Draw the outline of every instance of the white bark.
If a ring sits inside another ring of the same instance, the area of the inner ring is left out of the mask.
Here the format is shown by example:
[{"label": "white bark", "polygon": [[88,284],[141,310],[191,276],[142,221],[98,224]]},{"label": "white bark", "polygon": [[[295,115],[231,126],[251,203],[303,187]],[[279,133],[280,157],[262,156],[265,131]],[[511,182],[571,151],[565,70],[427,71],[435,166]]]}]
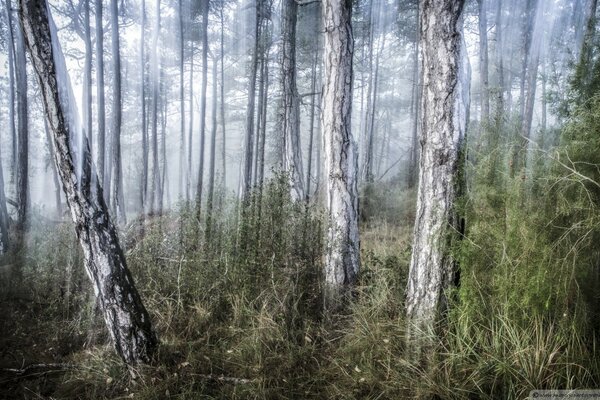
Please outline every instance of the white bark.
[{"label": "white bark", "polygon": [[462,12],[464,1],[423,0],[420,4],[420,27],[423,85],[421,108],[421,152],[417,206],[417,214],[414,231],[413,250],[408,282],[406,304],[408,317],[419,327],[426,330],[431,329],[445,303],[445,291],[452,286],[455,277],[454,264],[448,253],[448,240],[457,221],[453,213],[453,208],[457,193],[457,177],[461,147],[465,136],[469,102],[469,66],[462,34]]},{"label": "white bark", "polygon": [[54,157],[84,257],[86,270],[99,300],[109,332],[118,353],[127,364],[149,361],[158,343],[147,312],[135,287],[119,242],[116,230],[110,218],[92,162],[86,137],[81,141],[77,138],[78,128],[76,111],[63,57],[55,33],[51,33],[46,2],[35,0],[19,0],[19,14],[23,25],[26,44],[40,88],[47,123],[52,132],[55,150]]},{"label": "white bark", "polygon": [[337,289],[355,282],[359,269],[358,197],[357,180],[358,161],[356,144],[351,131],[352,73],[353,39],[351,25],[351,0],[326,0],[323,4],[323,17],[325,32],[324,70],[325,74],[322,103],[322,118],[325,158],[325,171],[327,190],[327,208],[329,223],[326,245],[325,278],[327,284]]}]

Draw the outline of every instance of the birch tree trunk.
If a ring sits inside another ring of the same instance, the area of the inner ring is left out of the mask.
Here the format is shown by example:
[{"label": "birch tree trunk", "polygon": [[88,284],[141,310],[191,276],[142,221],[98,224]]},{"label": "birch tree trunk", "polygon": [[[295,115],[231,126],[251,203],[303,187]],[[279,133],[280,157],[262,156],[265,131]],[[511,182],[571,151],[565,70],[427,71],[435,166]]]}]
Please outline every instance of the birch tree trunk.
[{"label": "birch tree trunk", "polygon": [[[120,246],[116,230],[110,219],[93,166],[86,138],[83,138],[83,148],[78,148],[72,114],[72,96],[68,96],[68,84],[64,60],[55,36],[51,32],[46,1],[20,0],[19,14],[23,25],[28,49],[40,88],[47,122],[52,131],[55,149],[54,157],[84,256],[85,266],[101,306],[107,326],[117,352],[126,364],[133,364],[149,361],[159,341],[152,329],[150,318],[135,287]],[[58,79],[57,72],[62,70],[65,75]],[[81,175],[77,175],[78,165],[81,165]]]},{"label": "birch tree trunk", "polygon": [[357,182],[358,158],[356,145],[351,132],[352,83],[353,73],[352,63],[353,51],[353,40],[351,22],[351,0],[325,0],[323,4],[323,24],[325,30],[324,71],[325,75],[324,80],[322,102],[322,121],[325,155],[325,170],[327,190],[327,202],[328,228],[325,258],[325,279],[329,292],[326,302],[334,303],[342,290],[355,282],[359,271],[358,193]]},{"label": "birch tree trunk", "polygon": [[299,98],[296,80],[296,30],[298,6],[295,0],[282,0],[282,16],[281,79],[282,95],[281,118],[282,133],[284,137],[284,161],[283,170],[289,174],[291,195],[294,200],[304,200],[304,184],[300,137],[300,121]]},{"label": "birch tree trunk", "polygon": [[433,330],[434,324],[446,305],[445,291],[453,285],[455,277],[455,265],[448,253],[448,238],[453,231],[451,227],[457,223],[453,210],[457,192],[456,187],[461,147],[464,140],[467,120],[469,87],[469,66],[462,34],[462,13],[464,0],[425,0],[420,3],[421,56],[423,80],[423,96],[421,106],[421,151],[416,219],[414,230],[413,249],[407,287],[406,304],[408,318],[416,328],[415,332]]},{"label": "birch tree trunk", "polygon": [[210,150],[209,178],[208,187],[207,210],[206,236],[209,241],[211,238],[211,229],[214,194],[215,180],[216,154],[217,119],[217,96],[218,82],[217,78],[218,64],[218,60],[215,56],[213,59],[212,78],[212,92],[211,127]]}]

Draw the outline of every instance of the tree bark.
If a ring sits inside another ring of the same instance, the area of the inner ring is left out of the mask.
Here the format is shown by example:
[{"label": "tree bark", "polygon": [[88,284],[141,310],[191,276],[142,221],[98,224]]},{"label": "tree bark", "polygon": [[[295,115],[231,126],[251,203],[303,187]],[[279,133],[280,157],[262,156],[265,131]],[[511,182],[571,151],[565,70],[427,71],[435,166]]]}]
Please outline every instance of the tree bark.
[{"label": "tree bark", "polygon": [[357,181],[358,160],[357,149],[351,131],[352,88],[353,68],[352,64],[353,50],[353,39],[351,23],[351,0],[325,0],[323,4],[323,20],[325,33],[324,71],[325,75],[322,100],[322,120],[325,154],[325,173],[327,181],[327,198],[326,209],[328,217],[328,228],[325,257],[325,281],[329,289],[326,301],[334,307],[341,291],[356,282],[359,270],[358,194]]},{"label": "tree bark", "polygon": [[17,228],[20,233],[27,228],[30,204],[29,191],[29,179],[28,175],[29,169],[29,147],[28,143],[29,139],[28,124],[28,96],[27,67],[25,49],[25,45],[23,35],[23,22],[19,19],[19,28],[16,33],[15,72],[16,78],[17,100],[17,124],[18,134],[17,157],[18,162],[17,167],[16,195],[17,199]]},{"label": "tree bark", "polygon": [[309,126],[309,137],[308,158],[305,200],[309,203],[311,196],[311,188],[312,174],[313,156],[314,138],[315,124],[316,94],[315,94],[317,86],[317,68],[319,57],[318,44],[314,50],[314,57],[311,69],[311,92]]},{"label": "tree bark", "polygon": [[294,200],[304,200],[304,184],[300,137],[300,121],[299,98],[296,80],[296,30],[298,5],[295,0],[282,0],[282,14],[281,81],[282,95],[281,118],[282,133],[284,137],[284,161],[283,170],[289,175],[291,195]]},{"label": "tree bark", "polygon": [[13,25],[12,0],[6,0],[5,2],[7,21],[7,25],[8,73],[9,97],[8,96],[9,131],[12,142],[11,151],[11,182],[16,182],[16,172],[18,161],[18,154],[17,150],[18,142],[15,115],[15,50],[13,30]]},{"label": "tree bark", "polygon": [[[108,329],[117,352],[128,365],[149,361],[159,341],[152,329],[150,318],[133,283],[133,279],[127,267],[124,255],[119,244],[117,233],[108,215],[108,211],[102,195],[102,189],[95,175],[86,138],[83,138],[83,148],[77,148],[78,144],[74,137],[76,126],[73,122],[73,99],[70,93],[65,63],[55,33],[51,33],[46,1],[20,0],[19,14],[23,25],[28,49],[41,91],[47,122],[52,131],[55,149],[55,162],[58,169],[79,240],[83,250],[86,268],[100,303]],[[78,177],[76,165],[82,165],[82,173]],[[64,75],[57,77],[57,71]]]},{"label": "tree bark", "polygon": [[258,69],[261,31],[262,8],[263,0],[256,0],[256,18],[254,30],[255,41],[252,56],[248,90],[248,104],[246,118],[244,145],[244,157],[242,167],[242,178],[240,194],[242,201],[247,202],[250,192],[252,184],[252,171],[254,156],[253,157],[254,127],[255,101],[257,74]]},{"label": "tree bark", "polygon": [[222,160],[222,181],[223,189],[226,190],[226,132],[225,109],[225,91],[224,56],[224,14],[225,0],[221,0],[220,11],[220,23],[221,27],[220,36],[220,96],[221,99],[220,104],[220,118],[222,133],[221,162]]},{"label": "tree bark", "polygon": [[462,30],[462,13],[464,0],[425,0],[420,3],[421,60],[423,79],[423,98],[421,104],[421,151],[417,205],[417,217],[415,222],[412,257],[409,273],[406,300],[407,315],[411,323],[418,328],[414,332],[433,330],[435,322],[446,305],[445,291],[453,285],[455,277],[455,265],[448,252],[448,238],[453,232],[451,226],[458,224],[453,209],[457,193],[456,182],[460,167],[460,154],[465,135],[469,102],[469,70]]},{"label": "tree bark", "polygon": [[103,19],[102,15],[103,13],[102,0],[95,0],[95,7],[96,55],[96,77],[97,99],[97,111],[98,127],[97,138],[98,142],[97,163],[99,174],[99,183],[104,188],[105,197],[110,193],[109,185],[106,185],[106,168],[105,164],[106,154],[105,112],[106,114],[105,103],[104,74],[104,40]]},{"label": "tree bark", "polygon": [[206,104],[207,84],[208,62],[208,26],[209,4],[208,0],[202,2],[202,60],[202,69],[200,101],[200,140],[199,157],[198,176],[196,192],[196,218],[200,221],[202,199],[204,168],[205,142],[206,130]]},{"label": "tree bark", "polygon": [[[185,190],[185,182],[184,175],[186,168],[185,162],[186,158],[185,151],[185,102],[184,79],[184,34],[183,11],[183,0],[178,0],[178,6],[177,10],[178,16],[179,53],[179,91],[180,113],[180,132],[179,177],[179,194],[180,198],[183,198]],[[190,108],[190,114],[192,111]]]},{"label": "tree bark", "polygon": [[416,19],[417,19],[413,61],[413,83],[412,102],[411,107],[413,111],[412,120],[412,131],[410,155],[408,174],[408,188],[413,188],[416,184],[418,177],[419,149],[418,137],[419,131],[420,109],[420,105],[422,93],[422,74],[419,67],[420,39],[421,32],[419,24],[420,18],[419,6],[417,2]]},{"label": "tree bark", "polygon": [[217,78],[218,68],[218,59],[213,57],[212,80],[212,99],[211,122],[210,154],[209,175],[208,189],[207,206],[207,222],[206,235],[207,239],[210,239],[212,218],[214,191],[215,183],[216,151],[217,121],[217,96],[218,82]]},{"label": "tree bark", "polygon": [[146,0],[141,0],[141,17],[142,17],[140,29],[140,76],[140,94],[141,116],[142,151],[142,166],[140,184],[140,209],[141,213],[146,213],[146,206],[148,186],[148,169],[149,161],[148,157],[149,153],[148,148],[148,134],[146,108],[146,57],[145,50],[146,6]]},{"label": "tree bark", "polygon": [[155,24],[152,38],[151,69],[152,90],[151,129],[152,172],[151,185],[149,198],[148,210],[151,214],[158,211],[159,199],[162,195],[161,190],[161,181],[159,165],[158,130],[158,110],[160,83],[159,65],[160,63],[158,52],[158,40],[160,33],[160,28],[161,24],[160,17],[160,0],[155,3],[156,7],[155,12]]},{"label": "tree bark", "polygon": [[487,26],[487,11],[486,0],[478,0],[478,5],[479,19],[478,23],[479,37],[479,63],[481,107],[481,121],[482,125],[486,125],[489,120],[489,96],[488,59],[488,49]]},{"label": "tree bark", "polygon": [[90,0],[83,0],[84,27],[83,32],[85,47],[84,78],[83,87],[83,124],[90,148],[90,154],[93,154],[92,118],[92,64],[93,52],[91,39],[90,18]]},{"label": "tree bark", "polygon": [[111,18],[112,32],[111,44],[113,68],[113,88],[112,111],[113,115],[112,124],[112,148],[113,178],[112,206],[116,213],[115,216],[120,223],[126,223],[126,215],[123,188],[123,180],[120,137],[121,137],[122,112],[121,89],[121,70],[120,47],[118,12],[118,0],[111,0],[110,4],[111,8]]}]

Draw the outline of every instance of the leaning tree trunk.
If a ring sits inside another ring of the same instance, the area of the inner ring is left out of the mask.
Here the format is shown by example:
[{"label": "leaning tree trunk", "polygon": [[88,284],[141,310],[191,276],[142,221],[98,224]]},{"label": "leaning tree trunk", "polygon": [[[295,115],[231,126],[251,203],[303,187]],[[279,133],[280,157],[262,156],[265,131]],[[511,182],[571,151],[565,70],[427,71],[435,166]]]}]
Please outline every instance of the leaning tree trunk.
[{"label": "leaning tree trunk", "polygon": [[[67,77],[65,64],[55,32],[51,33],[46,1],[20,0],[19,14],[24,28],[25,39],[40,88],[47,122],[52,131],[55,149],[54,157],[84,256],[86,269],[92,282],[117,352],[128,365],[148,361],[159,343],[152,329],[150,318],[135,287],[120,246],[116,230],[110,219],[102,194],[102,189],[96,177],[86,139],[84,137],[82,149],[77,147],[74,104]],[[78,176],[76,165],[81,165],[81,171]],[[61,74],[61,80],[57,75],[58,70]]]},{"label": "leaning tree trunk", "polygon": [[358,195],[357,182],[358,159],[356,146],[351,131],[353,37],[351,23],[351,0],[325,0],[323,4],[323,19],[325,32],[324,68],[325,76],[322,100],[322,121],[325,155],[325,174],[327,182],[327,202],[328,228],[325,259],[325,280],[330,290],[326,301],[336,302],[342,289],[356,282],[359,269]]},{"label": "leaning tree trunk", "polygon": [[300,142],[300,124],[299,97],[296,82],[296,26],[298,5],[295,0],[282,0],[282,48],[281,71],[282,102],[281,107],[281,123],[284,142],[284,161],[283,170],[289,174],[291,194],[293,199],[298,200],[304,199],[304,188],[303,169]]},{"label": "leaning tree trunk", "polygon": [[437,318],[446,305],[445,292],[455,282],[455,264],[448,253],[448,241],[453,231],[452,226],[457,224],[453,209],[457,194],[457,180],[461,148],[465,135],[468,107],[469,82],[468,77],[468,61],[462,35],[462,13],[464,0],[425,0],[420,3],[420,23],[423,88],[421,107],[421,151],[416,219],[414,228],[413,251],[409,273],[406,302],[408,317],[416,329],[410,332],[431,331]]}]

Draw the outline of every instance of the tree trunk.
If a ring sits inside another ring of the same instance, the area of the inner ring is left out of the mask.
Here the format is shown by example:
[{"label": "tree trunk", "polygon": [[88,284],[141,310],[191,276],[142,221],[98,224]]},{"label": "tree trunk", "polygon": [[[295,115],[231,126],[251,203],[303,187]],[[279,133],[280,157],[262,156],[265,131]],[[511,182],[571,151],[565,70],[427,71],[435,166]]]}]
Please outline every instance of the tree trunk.
[{"label": "tree trunk", "polygon": [[220,116],[222,132],[222,146],[221,151],[222,171],[221,170],[223,190],[226,190],[226,132],[225,109],[225,94],[224,55],[224,14],[225,0],[221,0],[220,15],[221,30],[220,34],[220,96],[221,100],[220,105]]},{"label": "tree trunk", "polygon": [[200,107],[200,140],[199,157],[198,176],[196,192],[196,218],[200,221],[201,210],[204,169],[205,140],[206,130],[206,108],[207,81],[208,63],[208,26],[209,4],[208,0],[202,2],[202,59],[202,76],[201,80]]},{"label": "tree trunk", "polygon": [[356,281],[359,269],[358,194],[357,181],[358,159],[356,144],[352,136],[351,128],[353,40],[351,22],[351,0],[325,0],[323,4],[323,18],[325,33],[324,71],[325,75],[322,100],[322,120],[325,154],[325,173],[327,181],[327,202],[328,228],[325,257],[325,281],[330,290],[326,301],[332,303],[326,306],[334,306],[341,291]]},{"label": "tree trunk", "polygon": [[96,0],[95,3],[96,59],[96,78],[97,100],[97,109],[98,127],[97,138],[98,142],[97,161],[97,166],[99,173],[99,184],[103,187],[105,195],[105,201],[110,191],[110,185],[106,183],[106,168],[105,164],[106,156],[106,145],[105,140],[106,136],[105,129],[105,113],[106,115],[105,102],[104,73],[104,44],[103,37],[104,33],[103,29],[102,4],[102,0]]},{"label": "tree trunk", "polygon": [[185,197],[186,204],[188,204],[190,200],[191,187],[192,183],[192,176],[191,172],[192,168],[192,151],[193,129],[194,101],[193,78],[194,80],[194,56],[195,48],[192,40],[190,40],[190,55],[189,94],[189,114],[190,112],[188,131],[188,149],[187,147],[188,154],[185,177],[186,184]]},{"label": "tree trunk", "polygon": [[17,228],[20,233],[27,228],[27,220],[30,207],[28,169],[29,165],[28,154],[28,141],[29,137],[28,128],[28,84],[27,79],[25,45],[23,35],[23,22],[19,19],[19,28],[16,33],[15,72],[16,76],[18,129],[17,163],[17,179],[16,186],[17,208]]},{"label": "tree trunk", "polygon": [[309,137],[308,158],[305,200],[309,203],[311,196],[312,167],[313,161],[313,154],[314,138],[315,124],[316,94],[315,94],[317,86],[317,68],[319,56],[318,46],[315,46],[313,62],[311,68],[311,92],[309,125]]},{"label": "tree trunk", "polygon": [[[77,141],[74,137],[76,127],[72,113],[73,98],[70,92],[65,63],[55,32],[51,33],[46,1],[20,0],[20,19],[23,25],[29,52],[41,91],[47,121],[52,131],[55,149],[55,161],[83,252],[87,271],[102,309],[107,326],[117,352],[128,365],[149,361],[158,343],[147,312],[135,287],[120,246],[116,230],[109,217],[100,186],[93,168],[87,140],[83,137],[83,148],[77,148]],[[83,165],[80,177],[76,173],[76,165]],[[58,78],[57,71],[62,74]]]},{"label": "tree trunk", "polygon": [[113,178],[112,206],[116,213],[117,220],[121,223],[126,223],[126,217],[123,187],[123,180],[120,142],[122,118],[121,85],[121,71],[120,48],[119,26],[118,15],[118,0],[111,0],[111,17],[112,35],[111,44],[113,67],[113,92],[112,111],[113,115],[112,124],[112,148]]},{"label": "tree trunk", "polygon": [[480,121],[482,125],[487,125],[489,118],[489,89],[488,66],[488,49],[487,26],[487,11],[486,0],[478,0],[478,5],[479,19],[478,23],[479,35],[479,61],[481,108],[481,119]]},{"label": "tree trunk", "polygon": [[412,120],[412,131],[410,155],[408,174],[408,188],[413,188],[416,184],[418,173],[419,151],[419,143],[418,139],[420,115],[420,105],[422,93],[422,75],[419,68],[420,36],[421,34],[419,24],[420,16],[419,5],[417,4],[416,16],[417,20],[415,41],[414,45],[413,68],[413,83],[412,102],[411,107],[413,111]]},{"label": "tree trunk", "polygon": [[[185,160],[186,159],[185,152],[185,112],[184,77],[184,34],[183,11],[183,0],[178,0],[178,9],[177,7],[179,29],[178,33],[179,37],[179,91],[180,113],[180,138],[179,171],[179,194],[180,198],[183,198],[185,190],[184,186],[185,184],[184,173],[186,169]],[[192,111],[190,108],[190,114]]]},{"label": "tree trunk", "polygon": [[90,20],[90,8],[89,4],[90,0],[84,0],[83,3],[84,22],[84,27],[83,31],[85,47],[84,80],[83,85],[83,124],[90,148],[90,154],[93,155],[92,119],[92,62],[93,52],[91,39]]},{"label": "tree trunk", "polygon": [[13,31],[13,25],[12,0],[6,0],[5,2],[7,21],[7,26],[8,72],[9,98],[8,96],[9,131],[12,142],[11,151],[11,182],[16,182],[16,172],[18,161],[17,149],[18,143],[15,114],[15,49]]},{"label": "tree trunk", "polygon": [[415,332],[433,330],[435,322],[446,305],[445,292],[455,282],[455,266],[448,252],[448,237],[454,231],[450,227],[458,224],[452,209],[457,195],[455,184],[460,167],[460,152],[464,139],[467,120],[469,87],[468,61],[462,33],[462,13],[464,0],[441,1],[437,0],[425,0],[420,3],[421,57],[423,80],[423,98],[421,104],[421,151],[416,219],[414,230],[413,249],[408,281],[406,300],[408,318],[416,328]]},{"label": "tree trunk", "polygon": [[291,195],[294,200],[304,200],[304,184],[300,137],[300,121],[299,98],[296,80],[296,30],[298,5],[295,0],[282,0],[282,40],[281,79],[282,95],[281,118],[282,133],[284,137],[284,161],[283,170],[289,174]]},{"label": "tree trunk", "polygon": [[251,70],[249,78],[248,97],[248,104],[246,118],[244,145],[244,157],[242,167],[242,177],[240,194],[240,198],[246,203],[251,189],[252,181],[253,152],[254,134],[255,95],[256,91],[257,72],[258,68],[261,31],[261,13],[263,0],[256,0],[256,17],[254,33],[255,40],[251,63]]},{"label": "tree trunk", "polygon": [[215,182],[216,150],[217,122],[217,96],[218,82],[217,78],[218,68],[218,60],[215,56],[213,59],[212,80],[212,99],[211,122],[210,154],[209,175],[208,189],[207,206],[207,221],[206,236],[210,240],[213,205],[214,191]]},{"label": "tree trunk", "polygon": [[140,184],[140,209],[141,213],[146,213],[146,206],[148,186],[148,166],[149,162],[148,157],[148,135],[146,109],[146,62],[145,45],[146,9],[146,0],[141,0],[141,17],[142,17],[140,29],[140,76],[140,94],[141,116],[142,151],[142,166]]},{"label": "tree trunk", "polygon": [[156,18],[154,28],[152,39],[151,71],[152,93],[151,126],[151,140],[152,162],[152,173],[150,195],[150,200],[148,205],[150,214],[158,211],[159,197],[161,197],[161,189],[159,163],[158,132],[158,109],[160,82],[159,69],[158,40],[160,33],[160,28],[161,24],[160,17],[160,1],[156,1],[155,18]]}]

